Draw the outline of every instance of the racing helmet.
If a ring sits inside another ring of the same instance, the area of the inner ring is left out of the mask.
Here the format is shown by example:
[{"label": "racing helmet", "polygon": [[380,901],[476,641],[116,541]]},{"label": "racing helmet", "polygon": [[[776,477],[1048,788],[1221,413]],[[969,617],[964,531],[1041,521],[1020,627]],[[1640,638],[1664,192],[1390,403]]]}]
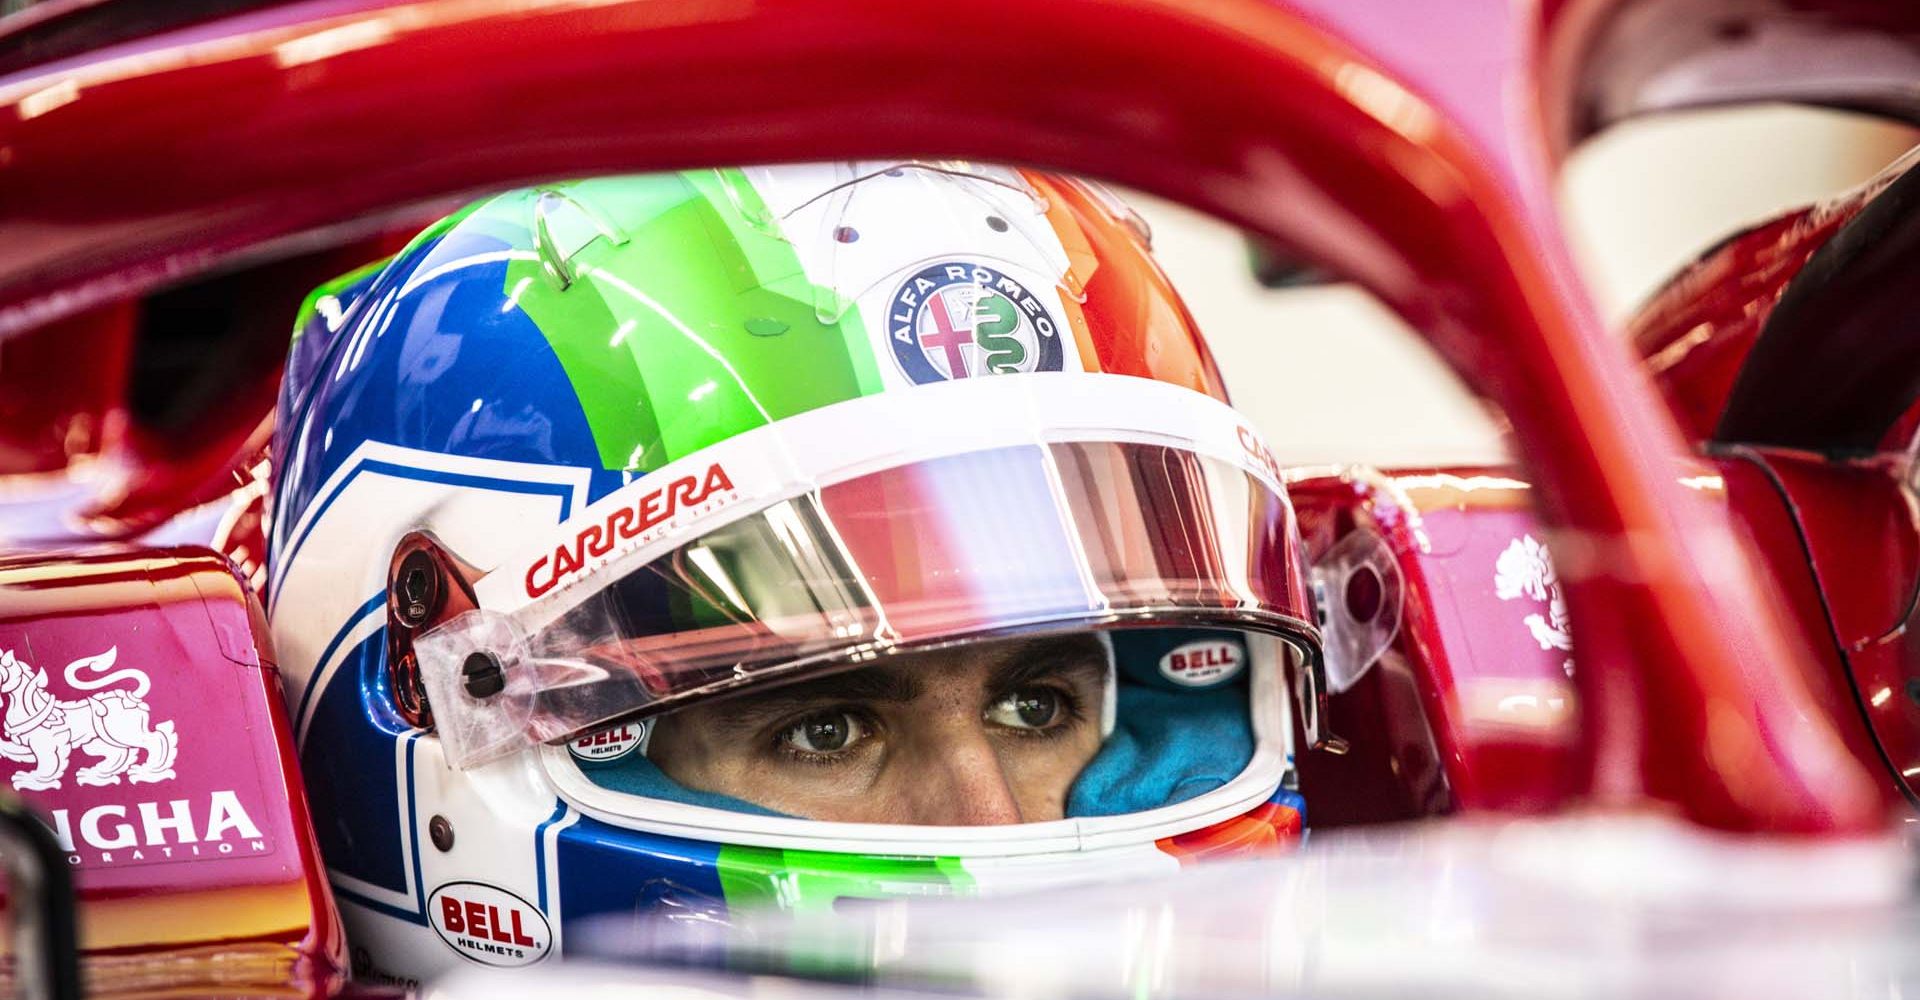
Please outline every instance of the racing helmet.
[{"label": "racing helmet", "polygon": [[[464,960],[516,967],[559,953],[595,919],[661,912],[714,915],[745,905],[821,906],[849,897],[997,890],[1146,873],[1292,841],[1303,823],[1290,763],[1297,746],[1314,744],[1324,686],[1322,640],[1287,492],[1260,434],[1229,407],[1220,375],[1190,316],[1153,260],[1141,218],[1100,185],[1033,171],[958,162],[876,162],[706,170],[552,183],[484,198],[427,229],[394,257],[321,287],[303,307],[287,367],[276,436],[267,602],[319,838],[362,978],[408,982]],[[841,676],[1066,636],[1097,652],[1096,748],[1053,817],[993,824],[826,821],[674,777],[654,759],[653,733],[699,709]]]}]

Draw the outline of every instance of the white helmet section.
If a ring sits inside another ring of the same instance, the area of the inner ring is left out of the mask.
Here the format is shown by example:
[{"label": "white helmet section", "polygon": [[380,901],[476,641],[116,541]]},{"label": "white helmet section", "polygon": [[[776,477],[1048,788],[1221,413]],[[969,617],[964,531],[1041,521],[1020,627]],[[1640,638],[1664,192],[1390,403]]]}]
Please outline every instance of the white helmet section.
[{"label": "white helmet section", "polygon": [[[304,747],[322,688],[332,683],[356,683],[352,676],[337,676],[355,648],[377,635],[387,621],[385,592],[391,554],[407,531],[428,528],[450,549],[478,565],[496,564],[524,539],[500,526],[556,524],[586,504],[587,470],[462,458],[370,443],[359,448],[322,486],[300,522],[275,528],[285,533],[269,607],[275,644],[298,742]],[[380,979],[386,970],[443,969],[460,963],[460,954],[491,964],[522,964],[558,949],[560,928],[553,840],[579,813],[557,806],[556,792],[533,759],[523,755],[462,773],[447,765],[438,738],[416,730],[395,740],[392,766],[404,800],[396,801],[406,893],[362,882],[330,869],[360,978]],[[439,909],[458,903],[464,929],[467,902],[502,917],[507,942],[466,934],[464,945],[443,939]],[[490,899],[455,884],[473,878],[473,858],[485,857]],[[452,832],[453,852],[435,847],[435,825]],[[512,933],[516,911],[522,932]]]},{"label": "white helmet section", "polygon": [[[876,161],[751,168],[743,171],[767,206],[766,232],[791,242],[810,282],[832,295],[815,306],[822,319],[837,319],[847,308],[859,308],[881,358],[902,351],[948,379],[956,363],[971,372],[1083,371],[1071,332],[1065,298],[1080,299],[1072,258],[1049,219],[1047,200],[1015,169],[957,161]],[[1018,308],[1007,320],[1003,351],[990,354],[979,343],[964,341],[943,349],[943,331],[971,329],[984,319],[973,312],[983,292],[998,292]],[[918,384],[897,365],[881,364],[878,370],[889,389]]]}]

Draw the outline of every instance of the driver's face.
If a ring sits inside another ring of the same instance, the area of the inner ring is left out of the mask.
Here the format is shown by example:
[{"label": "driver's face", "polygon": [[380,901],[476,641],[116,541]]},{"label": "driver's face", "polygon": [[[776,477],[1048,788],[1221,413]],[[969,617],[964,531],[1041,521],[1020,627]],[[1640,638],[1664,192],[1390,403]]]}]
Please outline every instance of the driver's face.
[{"label": "driver's face", "polygon": [[949,825],[987,825],[1062,819],[1068,788],[1100,746],[1099,717],[1106,680],[1105,650],[1091,635],[993,643],[903,655],[873,666],[755,695],[691,707],[659,719],[647,754],[668,776],[688,787],[732,796],[789,815],[832,821]]}]

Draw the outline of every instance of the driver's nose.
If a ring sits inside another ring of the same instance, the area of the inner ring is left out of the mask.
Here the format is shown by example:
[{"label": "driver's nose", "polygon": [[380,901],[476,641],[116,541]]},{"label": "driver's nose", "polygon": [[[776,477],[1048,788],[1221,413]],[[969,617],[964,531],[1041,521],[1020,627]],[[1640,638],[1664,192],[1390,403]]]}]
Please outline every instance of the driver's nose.
[{"label": "driver's nose", "polygon": [[911,818],[906,822],[928,825],[1004,825],[1022,822],[1022,816],[1013,789],[1002,768],[996,751],[984,733],[975,732],[966,736],[944,740],[927,755],[910,792]]}]

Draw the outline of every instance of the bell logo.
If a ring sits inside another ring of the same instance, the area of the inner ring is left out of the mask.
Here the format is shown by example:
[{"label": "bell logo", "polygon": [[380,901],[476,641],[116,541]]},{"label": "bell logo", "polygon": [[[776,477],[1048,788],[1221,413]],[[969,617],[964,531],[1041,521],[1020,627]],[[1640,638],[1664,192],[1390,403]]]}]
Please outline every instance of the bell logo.
[{"label": "bell logo", "polygon": [[637,750],[644,754],[652,726],[652,719],[607,728],[584,735],[567,743],[568,752],[576,759],[587,762],[602,763],[620,759]]},{"label": "bell logo", "polygon": [[453,882],[438,887],[429,898],[429,916],[438,935],[460,955],[483,964],[502,967],[528,966],[543,959],[552,947],[551,929],[540,911],[519,896],[500,888],[477,882]]},{"label": "bell logo", "polygon": [[1160,673],[1169,680],[1183,686],[1198,687],[1226,680],[1236,675],[1244,665],[1245,655],[1239,643],[1216,640],[1192,642],[1179,646],[1162,657],[1159,666]]}]

